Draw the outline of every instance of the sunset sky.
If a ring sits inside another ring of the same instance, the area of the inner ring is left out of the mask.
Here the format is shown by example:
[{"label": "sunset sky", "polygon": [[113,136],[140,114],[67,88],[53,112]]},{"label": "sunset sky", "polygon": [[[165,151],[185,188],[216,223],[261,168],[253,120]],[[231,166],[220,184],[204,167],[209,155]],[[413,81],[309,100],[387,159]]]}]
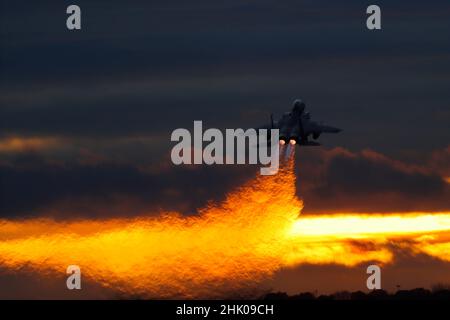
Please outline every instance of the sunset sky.
[{"label": "sunset sky", "polygon": [[[192,129],[194,120],[203,120],[205,126],[223,129],[258,126],[267,122],[272,111],[276,117],[289,110],[294,98],[302,98],[313,118],[343,129],[340,134],[320,136],[322,147],[297,149],[294,160],[295,188],[285,187],[303,204],[296,204],[305,218],[343,214],[450,213],[450,23],[450,4],[445,0],[419,1],[376,1],[382,10],[382,31],[369,31],[366,27],[366,1],[276,1],[272,0],[182,1],[85,1],[75,1],[82,9],[82,31],[69,31],[66,27],[66,7],[74,1],[0,1],[0,228],[0,256],[16,249],[2,245],[15,237],[8,224],[51,219],[57,224],[77,220],[109,221],[141,217],[154,218],[167,211],[194,218],[211,203],[219,203],[258,174],[260,166],[174,166],[170,160],[170,133],[177,128]],[[262,276],[261,286],[293,294],[303,291],[365,290],[367,260],[352,266],[332,262],[288,264],[283,260]],[[450,283],[450,262],[423,251],[413,254],[389,247],[396,257],[382,268],[385,289],[424,287],[440,282]],[[52,277],[39,270],[21,269],[21,261],[16,266],[0,263],[0,297],[74,297],[64,289],[65,273]],[[102,287],[98,282],[87,280],[88,284],[82,295],[90,298],[123,297],[111,287]],[[35,238],[45,227],[35,225],[19,236]]]}]

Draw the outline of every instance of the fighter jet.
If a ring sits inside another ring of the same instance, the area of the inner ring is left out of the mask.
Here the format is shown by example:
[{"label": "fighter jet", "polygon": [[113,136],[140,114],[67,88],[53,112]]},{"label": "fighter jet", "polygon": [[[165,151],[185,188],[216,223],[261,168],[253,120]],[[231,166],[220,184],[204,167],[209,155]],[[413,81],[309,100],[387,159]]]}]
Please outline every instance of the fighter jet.
[{"label": "fighter jet", "polygon": [[279,129],[280,144],[284,145],[288,143],[292,145],[311,146],[321,146],[318,142],[309,140],[309,136],[314,140],[318,139],[322,133],[338,133],[342,131],[341,129],[326,125],[322,123],[313,121],[311,119],[310,113],[305,110],[305,105],[303,101],[298,99],[293,102],[293,108],[291,112],[285,112],[279,120],[274,121],[272,113],[270,117],[270,125],[263,127],[270,129]]}]

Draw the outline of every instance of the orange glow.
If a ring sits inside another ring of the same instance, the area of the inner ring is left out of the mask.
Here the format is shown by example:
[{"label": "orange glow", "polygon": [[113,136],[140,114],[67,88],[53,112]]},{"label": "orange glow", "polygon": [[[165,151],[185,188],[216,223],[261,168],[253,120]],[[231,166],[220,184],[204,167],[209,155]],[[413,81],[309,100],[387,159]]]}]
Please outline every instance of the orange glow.
[{"label": "orange glow", "polygon": [[[365,261],[375,260],[381,263],[391,263],[395,259],[392,249],[393,244],[413,254],[426,254],[444,261],[450,261],[450,216],[450,212],[440,213],[410,212],[408,213],[371,214],[339,214],[302,217],[293,223],[288,235],[300,242],[299,247],[303,248],[312,244],[321,247],[318,254],[305,255],[300,261],[298,254],[290,254],[287,264],[294,265],[307,261],[311,263],[330,263],[324,259],[330,257],[321,253],[326,252],[330,253],[331,249],[335,250],[335,259],[332,263],[353,266]],[[370,258],[364,260],[361,255],[369,254]]]},{"label": "orange glow", "polygon": [[291,145],[295,145],[296,144],[296,140],[295,139],[291,139],[290,142]]},{"label": "orange glow", "polygon": [[32,150],[40,150],[53,148],[58,146],[62,143],[59,139],[51,137],[9,137],[4,139],[0,140],[0,152],[20,152]]},{"label": "orange glow", "polygon": [[384,264],[394,262],[393,245],[414,254],[426,254],[445,261],[450,261],[450,212],[432,213],[352,214],[345,214],[299,217],[303,203],[295,196],[295,178],[292,157],[288,165],[273,176],[258,176],[228,195],[222,203],[203,208],[197,216],[183,217],[176,213],[166,213],[158,217],[144,217],[133,219],[115,219],[104,221],[73,221],[64,223],[46,219],[19,221],[0,220],[0,267],[18,270],[26,266],[42,274],[55,273],[64,274],[68,265],[74,264],[80,266],[84,277],[127,294],[138,294],[144,297],[173,298],[225,297],[232,291],[251,288],[281,268],[306,264],[341,264],[349,267],[372,261]]},{"label": "orange glow", "polygon": [[306,237],[316,237],[333,236],[339,238],[343,237],[347,238],[362,239],[369,238],[375,235],[395,235],[395,236],[419,234],[425,232],[438,232],[450,230],[450,214],[446,213],[442,214],[412,213],[406,213],[376,214],[342,214],[304,218],[297,220],[292,227],[291,234]]},{"label": "orange glow", "polygon": [[285,140],[282,139],[279,141],[280,145],[285,145],[286,144]]}]

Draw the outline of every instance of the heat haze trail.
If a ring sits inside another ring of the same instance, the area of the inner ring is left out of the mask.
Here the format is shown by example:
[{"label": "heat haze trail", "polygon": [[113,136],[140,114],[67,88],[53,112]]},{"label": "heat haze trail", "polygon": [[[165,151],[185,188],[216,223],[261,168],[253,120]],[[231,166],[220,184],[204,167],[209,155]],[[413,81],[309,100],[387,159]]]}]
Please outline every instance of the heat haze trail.
[{"label": "heat haze trail", "polygon": [[395,262],[394,250],[404,250],[412,254],[425,254],[450,263],[450,212],[432,213],[349,214],[301,216],[302,203],[295,194],[295,176],[292,155],[276,176],[258,176],[230,193],[222,203],[209,205],[201,210],[197,216],[184,217],[174,212],[167,212],[157,217],[143,217],[132,219],[114,219],[103,221],[86,220],[58,222],[48,219],[34,219],[18,221],[0,220],[0,266],[14,272],[25,268],[42,275],[64,274],[68,265],[74,264],[80,266],[83,276],[106,287],[111,287],[125,294],[164,298],[204,298],[225,297],[255,286],[281,268],[307,264],[336,264],[352,266],[371,261],[386,264]]}]

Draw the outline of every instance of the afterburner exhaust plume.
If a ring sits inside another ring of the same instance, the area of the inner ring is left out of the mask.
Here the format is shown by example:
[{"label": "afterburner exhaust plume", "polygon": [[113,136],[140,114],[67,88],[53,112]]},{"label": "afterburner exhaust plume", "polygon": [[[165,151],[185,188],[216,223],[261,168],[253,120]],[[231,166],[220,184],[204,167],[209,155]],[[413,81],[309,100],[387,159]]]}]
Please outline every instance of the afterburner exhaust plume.
[{"label": "afterburner exhaust plume", "polygon": [[306,264],[337,264],[352,266],[366,262],[390,263],[394,261],[393,246],[414,254],[427,254],[442,260],[450,261],[450,213],[430,214],[426,213],[378,215],[341,214],[329,216],[299,217],[302,205],[295,192],[295,176],[292,155],[286,166],[273,176],[259,176],[227,195],[225,201],[202,209],[197,216],[187,217],[168,212],[156,218],[118,219],[103,221],[73,221],[65,223],[42,219],[21,221],[0,220],[0,266],[12,271],[21,269],[25,266],[43,275],[64,274],[68,265],[78,265],[81,269],[83,277],[129,295],[151,298],[201,298],[232,297],[234,293],[250,291],[281,268]]}]

